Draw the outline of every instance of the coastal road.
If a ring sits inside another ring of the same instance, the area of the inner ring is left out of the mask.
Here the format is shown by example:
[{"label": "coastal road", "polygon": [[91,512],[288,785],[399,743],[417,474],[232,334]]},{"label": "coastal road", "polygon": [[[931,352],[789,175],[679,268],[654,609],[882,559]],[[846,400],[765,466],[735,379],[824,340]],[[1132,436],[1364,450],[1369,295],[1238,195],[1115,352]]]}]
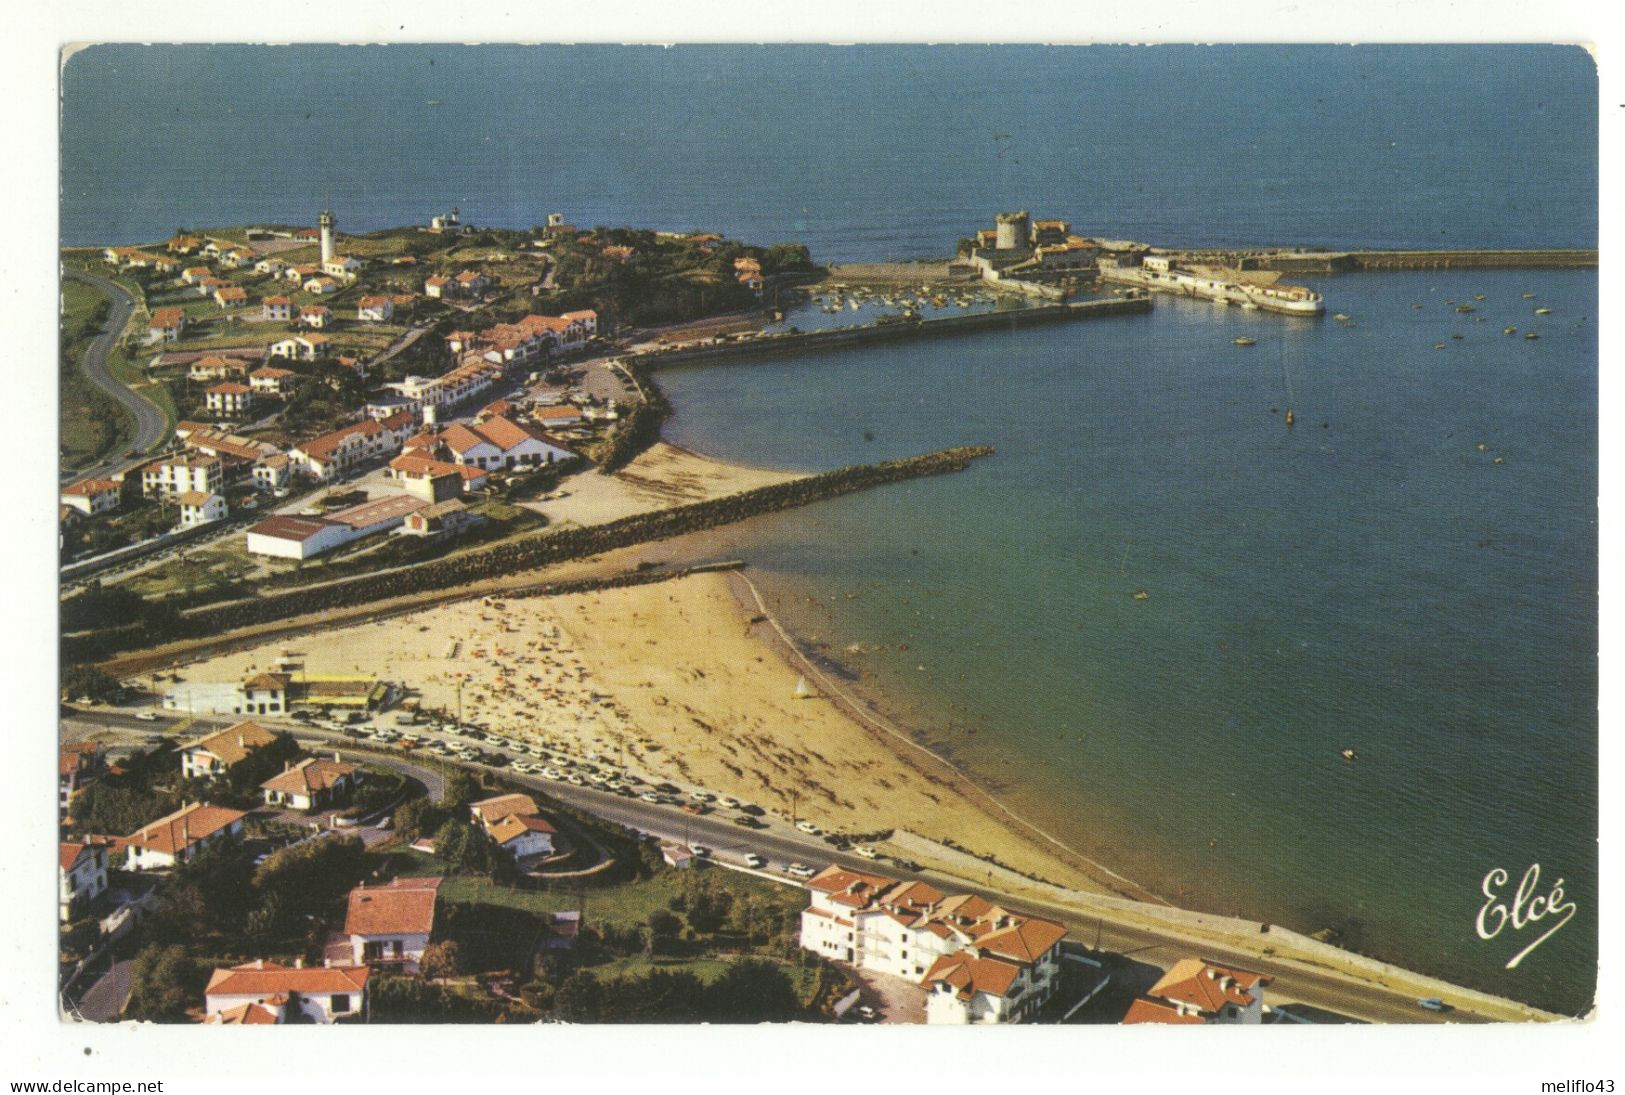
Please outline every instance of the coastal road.
[{"label": "coastal road", "polygon": [[[1455,1005],[1446,1013],[1422,1010],[1415,1001],[1421,993],[1332,967],[1311,969],[1306,962],[1275,959],[1256,950],[1226,946],[1187,935],[1174,924],[1149,926],[1106,913],[1094,914],[1075,907],[1023,896],[1006,899],[1011,907],[1064,923],[1075,942],[1167,969],[1182,958],[1196,955],[1234,964],[1274,977],[1266,997],[1273,1006],[1293,1002],[1371,1023],[1475,1023],[1495,1020],[1477,1011],[1472,997],[1455,997],[1445,988],[1433,993]],[[950,892],[969,889],[996,895],[995,888],[936,870],[912,870],[842,852],[770,815],[761,818],[765,828],[746,829],[720,810],[698,817],[673,806],[651,803],[598,789],[515,772],[510,768],[441,760],[417,752],[409,760],[365,749],[367,755],[430,784],[437,773],[458,766],[491,773],[615,823],[662,840],[704,845],[718,864],[743,870],[745,856],[754,852],[768,860],[767,869],[755,873],[786,885],[800,885],[783,872],[793,862],[819,869],[830,863],[899,879],[924,881]],[[133,715],[105,712],[80,712],[64,720],[64,737],[81,736],[93,729],[119,729],[135,740],[168,730],[168,723],[137,720]],[[333,731],[317,730],[295,722],[286,725],[303,739],[342,743],[356,752],[356,742]],[[187,727],[188,734],[226,726],[232,719],[197,719]],[[414,727],[413,734],[438,737]]]},{"label": "coastal road", "polygon": [[[63,276],[97,288],[109,299],[112,307],[101,331],[86,349],[80,366],[90,381],[120,403],[136,420],[136,433],[128,448],[143,454],[162,439],[167,429],[166,416],[157,405],[116,380],[108,371],[107,362],[134,310],[135,300],[129,292],[117,283],[95,275],[64,267]],[[125,464],[127,459],[121,450],[90,468],[62,475],[63,480],[102,476]]]}]

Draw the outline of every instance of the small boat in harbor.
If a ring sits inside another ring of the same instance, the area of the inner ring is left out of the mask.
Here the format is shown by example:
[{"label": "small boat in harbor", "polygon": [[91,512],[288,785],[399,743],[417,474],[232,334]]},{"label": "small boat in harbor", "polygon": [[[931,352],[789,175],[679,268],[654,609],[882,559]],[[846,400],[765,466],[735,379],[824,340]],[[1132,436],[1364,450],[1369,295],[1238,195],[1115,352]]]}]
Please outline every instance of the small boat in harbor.
[{"label": "small boat in harbor", "polygon": [[1340,755],[1346,760],[1351,762],[1358,759],[1358,754],[1353,748],[1347,747],[1340,751]]},{"label": "small boat in harbor", "polygon": [[1336,322],[1347,322],[1350,317],[1344,313],[1336,313],[1333,317]]},{"label": "small boat in harbor", "polygon": [[1251,346],[1256,344],[1256,339],[1244,336],[1239,336],[1233,340],[1233,344],[1239,346]]},{"label": "small boat in harbor", "polygon": [[1138,601],[1143,601],[1148,600],[1150,596],[1148,591],[1142,589],[1136,591],[1133,595],[1134,599]]},{"label": "small boat in harbor", "polygon": [[1551,313],[1551,308],[1540,307],[1535,309],[1535,315],[1547,315]]},{"label": "small boat in harbor", "polygon": [[1476,310],[1474,306],[1469,304],[1463,304],[1456,306],[1455,311],[1462,314],[1472,313]]},{"label": "small boat in harbor", "polygon": [[1515,334],[1518,329],[1514,326],[1507,326],[1504,330],[1504,334],[1509,336]]},{"label": "small boat in harbor", "polygon": [[1526,340],[1536,340],[1540,337],[1537,332],[1529,331],[1531,332],[1526,332],[1524,336]]},{"label": "small boat in harbor", "polygon": [[1475,294],[1473,299],[1477,301],[1482,301],[1486,298],[1484,294]]},{"label": "small boat in harbor", "polygon": [[1522,295],[1522,299],[1533,299],[1537,294],[1530,292],[1524,292]]},{"label": "small boat in harbor", "polygon": [[1289,408],[1286,412],[1285,417],[1285,422],[1286,426],[1290,427],[1294,426],[1295,418],[1293,410]]}]

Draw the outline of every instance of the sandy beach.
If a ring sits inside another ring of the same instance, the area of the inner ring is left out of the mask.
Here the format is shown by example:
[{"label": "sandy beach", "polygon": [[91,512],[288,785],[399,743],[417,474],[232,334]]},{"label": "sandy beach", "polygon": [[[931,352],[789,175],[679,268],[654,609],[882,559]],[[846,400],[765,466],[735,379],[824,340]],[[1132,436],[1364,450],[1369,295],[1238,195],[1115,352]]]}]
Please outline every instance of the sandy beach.
[{"label": "sandy beach", "polygon": [[468,600],[396,618],[273,642],[187,665],[180,672],[187,681],[231,681],[273,666],[280,653],[292,653],[310,673],[370,673],[415,690],[424,706],[462,713],[495,732],[587,759],[606,758],[641,776],[755,802],[773,814],[810,819],[828,829],[861,834],[894,828],[989,854],[1016,870],[1076,889],[1103,888],[1082,870],[992,815],[951,771],[852,718],[815,686],[811,697],[797,697],[799,673],[759,633],[768,623],[745,614],[725,575],[712,572],[644,586],[556,597]]},{"label": "sandy beach", "polygon": [[546,516],[554,526],[599,524],[636,514],[719,497],[798,478],[795,473],[739,466],[706,458],[665,442],[656,442],[613,476],[590,472],[574,475],[564,481],[558,498],[526,502],[522,505]]}]

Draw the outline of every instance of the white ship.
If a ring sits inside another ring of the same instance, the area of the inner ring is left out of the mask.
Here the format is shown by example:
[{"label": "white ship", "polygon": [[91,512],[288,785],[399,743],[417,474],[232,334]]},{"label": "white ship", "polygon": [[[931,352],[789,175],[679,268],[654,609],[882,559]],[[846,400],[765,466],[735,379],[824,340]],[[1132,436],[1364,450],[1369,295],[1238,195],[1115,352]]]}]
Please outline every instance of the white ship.
[{"label": "white ship", "polygon": [[1321,295],[1301,286],[1281,284],[1264,284],[1231,279],[1206,271],[1182,269],[1173,265],[1168,257],[1147,255],[1140,265],[1109,265],[1103,261],[1100,267],[1100,278],[1105,281],[1287,314],[1314,315],[1323,313],[1325,306]]}]

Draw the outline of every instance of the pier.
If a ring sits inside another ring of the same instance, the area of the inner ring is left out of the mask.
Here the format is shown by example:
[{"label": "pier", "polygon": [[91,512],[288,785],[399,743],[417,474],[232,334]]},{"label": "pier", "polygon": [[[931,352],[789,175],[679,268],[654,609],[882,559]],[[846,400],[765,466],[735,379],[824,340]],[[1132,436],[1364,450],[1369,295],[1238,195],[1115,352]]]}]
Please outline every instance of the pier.
[{"label": "pier", "polygon": [[1233,253],[1222,256],[1240,270],[1332,274],[1344,272],[1435,269],[1594,268],[1599,264],[1599,252],[1594,249],[1463,250],[1382,250],[1338,252],[1288,251]]},{"label": "pier", "polygon": [[1135,291],[1130,295],[929,319],[897,319],[884,322],[818,331],[785,333],[640,352],[629,359],[649,367],[713,360],[724,357],[774,355],[928,337],[937,337],[985,331],[1010,330],[1039,323],[1100,318],[1149,312],[1153,306],[1150,295]]}]

